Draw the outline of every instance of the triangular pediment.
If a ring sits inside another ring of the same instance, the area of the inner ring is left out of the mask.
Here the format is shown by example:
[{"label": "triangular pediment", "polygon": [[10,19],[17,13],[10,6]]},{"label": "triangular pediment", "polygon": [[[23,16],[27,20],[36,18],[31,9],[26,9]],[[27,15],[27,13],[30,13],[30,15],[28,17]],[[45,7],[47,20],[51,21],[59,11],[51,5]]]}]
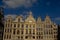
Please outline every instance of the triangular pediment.
[{"label": "triangular pediment", "polygon": [[29,14],[25,21],[26,22],[36,22],[32,14],[32,12],[29,12]]}]

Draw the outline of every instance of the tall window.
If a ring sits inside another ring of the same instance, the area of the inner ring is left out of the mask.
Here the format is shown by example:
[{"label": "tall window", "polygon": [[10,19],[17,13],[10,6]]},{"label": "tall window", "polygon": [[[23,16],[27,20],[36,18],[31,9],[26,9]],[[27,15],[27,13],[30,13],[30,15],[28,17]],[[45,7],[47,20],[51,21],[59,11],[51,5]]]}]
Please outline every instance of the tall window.
[{"label": "tall window", "polygon": [[35,34],[35,29],[33,29],[33,34]]},{"label": "tall window", "polygon": [[6,31],[9,32],[9,29]]},{"label": "tall window", "polygon": [[40,31],[39,34],[40,36]]},{"label": "tall window", "polygon": [[46,25],[46,28],[52,28],[52,25]]},{"label": "tall window", "polygon": [[6,39],[6,35],[4,35],[4,39]]},{"label": "tall window", "polygon": [[53,33],[51,28],[49,31],[49,34],[52,34]]},{"label": "tall window", "polygon": [[4,31],[9,33],[10,31],[10,34],[12,30],[10,29],[4,29],[6,30]]},{"label": "tall window", "polygon": [[30,27],[31,29],[31,25],[30,23]]},{"label": "tall window", "polygon": [[18,18],[18,22],[20,22],[20,18]]},{"label": "tall window", "polygon": [[47,35],[49,31],[47,29],[46,31],[45,29],[44,34]]},{"label": "tall window", "polygon": [[35,37],[38,39],[38,36]]},{"label": "tall window", "polygon": [[28,34],[28,29],[26,29],[26,34]]},{"label": "tall window", "polygon": [[38,35],[38,31],[36,34]]},{"label": "tall window", "polygon": [[21,39],[23,39],[23,36],[21,36]]},{"label": "tall window", "polygon": [[20,36],[18,36],[18,39],[20,39]]},{"label": "tall window", "polygon": [[9,39],[11,39],[11,35],[9,35]]},{"label": "tall window", "polygon": [[8,40],[8,36],[7,34],[7,38]]},{"label": "tall window", "polygon": [[15,30],[14,28],[13,33],[15,36],[16,29]]},{"label": "tall window", "polygon": [[42,36],[39,36],[39,40],[40,38]]},{"label": "tall window", "polygon": [[31,29],[29,29],[29,34],[31,34]]},{"label": "tall window", "polygon": [[28,24],[26,24],[26,28],[28,28]]},{"label": "tall window", "polygon": [[14,24],[14,27],[16,27],[16,24]]},{"label": "tall window", "polygon": [[21,28],[24,28],[24,25],[22,23]]},{"label": "tall window", "polygon": [[20,32],[21,31],[17,30],[17,34],[20,34]]},{"label": "tall window", "polygon": [[35,24],[34,23],[33,28],[35,28]]},{"label": "tall window", "polygon": [[21,34],[23,34],[23,31],[21,31]]}]

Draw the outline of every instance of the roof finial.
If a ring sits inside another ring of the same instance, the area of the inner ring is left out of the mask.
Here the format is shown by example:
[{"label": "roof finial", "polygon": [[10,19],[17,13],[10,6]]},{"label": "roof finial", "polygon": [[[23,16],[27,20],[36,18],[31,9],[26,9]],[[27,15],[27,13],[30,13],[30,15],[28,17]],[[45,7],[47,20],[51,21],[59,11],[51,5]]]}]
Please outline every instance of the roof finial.
[{"label": "roof finial", "polygon": [[32,15],[32,12],[30,10],[29,15]]}]

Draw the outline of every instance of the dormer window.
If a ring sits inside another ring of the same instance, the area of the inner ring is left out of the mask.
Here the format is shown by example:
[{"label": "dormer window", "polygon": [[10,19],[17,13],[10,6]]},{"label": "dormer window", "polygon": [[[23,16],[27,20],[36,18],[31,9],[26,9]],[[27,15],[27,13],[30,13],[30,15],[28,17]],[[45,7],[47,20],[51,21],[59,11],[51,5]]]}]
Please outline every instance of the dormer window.
[{"label": "dormer window", "polygon": [[18,22],[20,22],[20,18],[18,18]]}]

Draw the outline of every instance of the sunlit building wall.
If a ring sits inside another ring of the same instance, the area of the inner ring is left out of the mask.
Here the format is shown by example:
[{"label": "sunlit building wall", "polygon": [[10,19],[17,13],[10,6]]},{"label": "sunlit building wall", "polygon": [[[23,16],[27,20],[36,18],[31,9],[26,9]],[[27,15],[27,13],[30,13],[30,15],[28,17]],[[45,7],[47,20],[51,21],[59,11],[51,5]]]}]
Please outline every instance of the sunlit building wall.
[{"label": "sunlit building wall", "polygon": [[37,19],[33,17],[32,12],[30,11],[28,16],[25,18],[24,17],[20,15],[21,16],[17,16],[14,18],[10,16],[12,15],[8,15],[8,16],[5,21],[5,23],[4,27],[5,25],[4,30],[4,35],[3,39],[6,40],[57,40],[57,36],[58,30],[57,32],[58,28],[57,25],[51,21],[50,17],[47,15],[44,21],[42,21],[41,17],[38,17]]}]

